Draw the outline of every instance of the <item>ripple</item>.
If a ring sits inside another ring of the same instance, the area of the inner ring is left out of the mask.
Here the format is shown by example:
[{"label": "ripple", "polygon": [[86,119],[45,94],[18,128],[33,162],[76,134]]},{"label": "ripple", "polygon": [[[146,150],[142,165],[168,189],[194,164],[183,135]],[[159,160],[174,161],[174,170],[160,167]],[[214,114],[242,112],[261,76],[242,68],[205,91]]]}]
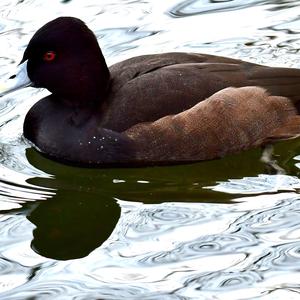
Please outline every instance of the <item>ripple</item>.
[{"label": "ripple", "polygon": [[121,53],[129,50],[138,47],[134,42],[140,39],[146,38],[147,37],[152,36],[158,33],[158,31],[149,31],[141,30],[137,27],[131,27],[127,28],[108,28],[103,30],[99,30],[95,32],[98,39],[101,39],[101,46],[105,51],[105,56],[109,58]]},{"label": "ripple", "polygon": [[251,248],[260,243],[255,236],[246,233],[244,234],[227,234],[225,233],[220,236],[218,235],[209,235],[209,232],[206,236],[202,236],[197,239],[189,241],[185,243],[173,243],[175,248],[162,251],[145,256],[139,260],[139,264],[150,266],[184,262],[187,264],[192,260],[202,258],[206,259],[211,256],[222,256],[226,257],[226,255],[233,253],[245,254],[250,251]]},{"label": "ripple", "polygon": [[23,272],[27,272],[27,274],[29,270],[19,264],[15,264],[17,263],[14,261],[12,261],[6,258],[0,258],[0,277],[2,277],[2,275],[19,273]]},{"label": "ripple", "polygon": [[241,289],[247,287],[251,287],[252,285],[263,281],[263,277],[259,273],[252,271],[237,272],[231,271],[233,272],[219,272],[211,274],[206,275],[202,275],[191,279],[188,279],[185,284],[191,288],[198,290],[211,290],[215,291],[220,290],[228,290]]},{"label": "ripple", "polygon": [[22,207],[16,204],[22,204],[29,201],[45,200],[52,197],[54,194],[53,192],[47,189],[40,188],[31,186],[30,185],[26,186],[19,185],[15,183],[7,182],[0,180],[0,210],[6,210],[11,209],[10,206],[12,204],[13,208]]},{"label": "ripple", "polygon": [[0,103],[0,117],[1,119],[0,128],[9,122],[8,120],[3,121],[3,117],[14,109],[16,105],[15,101],[12,101],[12,98],[11,98],[5,97],[7,98],[1,99],[2,101]]},{"label": "ripple", "polygon": [[274,207],[263,209],[248,213],[238,220],[233,224],[239,228],[241,228],[247,232],[250,232],[254,234],[262,234],[271,233],[269,234],[277,233],[276,238],[285,239],[285,235],[291,230],[300,229],[300,202],[299,198],[292,198],[290,199],[281,199],[284,201],[276,203]]},{"label": "ripple", "polygon": [[250,194],[269,193],[273,193],[279,191],[294,191],[300,188],[300,182],[299,178],[295,176],[281,175],[271,175],[261,174],[256,177],[245,177],[241,179],[230,179],[226,182],[218,182],[216,186],[204,187],[204,189],[210,189],[221,192],[233,194]]},{"label": "ripple", "polygon": [[38,176],[44,178],[48,178],[52,176],[45,173],[30,165],[26,157],[25,152],[28,146],[24,144],[22,139],[18,139],[15,144],[0,143],[0,210],[6,210],[16,208],[21,204],[29,201],[44,200],[52,197],[55,192],[53,189],[37,186],[27,183],[28,179],[34,176]]},{"label": "ripple", "polygon": [[[144,205],[130,208],[127,202],[127,211],[122,213],[121,221],[118,225],[124,227],[128,227],[122,240],[126,240],[126,243],[113,250],[125,259],[130,260],[135,266],[154,267],[160,268],[167,265],[174,270],[181,270],[198,265],[209,266],[214,269],[222,268],[223,263],[220,262],[222,256],[226,257],[228,265],[231,263],[229,257],[232,253],[236,253],[231,259],[241,261],[247,257],[248,248],[250,248],[258,243],[255,236],[248,233],[232,233],[228,232],[231,228],[230,224],[234,222],[234,219],[241,217],[240,213],[235,214],[230,214],[230,207],[217,205],[215,206],[203,204],[177,204],[166,203],[159,205]],[[176,219],[181,226],[175,226]],[[120,234],[117,227],[114,234]],[[143,217],[142,222],[138,217]]]},{"label": "ripple", "polygon": [[[138,234],[139,237],[144,236],[149,236],[150,233],[154,233],[157,235],[167,231],[171,231],[179,225],[184,226],[190,226],[194,224],[204,223],[212,218],[212,215],[218,216],[221,214],[222,208],[217,206],[213,209],[208,205],[201,205],[202,209],[200,211],[195,205],[191,204],[186,207],[176,203],[163,203],[165,204],[152,206],[146,204],[146,208],[141,210],[140,208],[136,209],[134,215],[134,224],[132,220],[128,220],[129,227],[126,233],[127,238],[133,237]],[[123,222],[127,222],[124,219]]]},{"label": "ripple", "polygon": [[274,271],[276,270],[289,271],[295,271],[299,272],[300,270],[299,262],[300,256],[300,244],[298,241],[282,245],[278,245],[271,247],[270,251],[260,263],[260,268],[262,268]]},{"label": "ripple", "polygon": [[58,297],[72,294],[79,289],[84,284],[74,282],[72,283],[64,279],[55,281],[55,280],[51,281],[41,282],[36,283],[34,279],[25,286],[27,287],[19,292],[17,288],[10,292],[4,293],[3,294],[4,299],[25,299],[30,298],[45,299],[53,299],[56,297]]},{"label": "ripple", "polygon": [[[33,229],[33,225],[24,218],[26,217],[0,215],[0,220],[1,224],[6,224],[0,227],[1,242],[0,249],[2,256],[9,260],[17,261],[17,257],[25,256],[27,255],[23,253],[30,249],[30,240],[32,236],[31,230]],[[19,251],[19,254],[15,253]],[[23,232],[26,231],[26,234]]]},{"label": "ripple", "polygon": [[230,253],[245,249],[248,247],[256,246],[258,242],[255,236],[247,233],[233,233],[227,234],[225,233],[221,235],[211,236],[207,236],[200,239],[202,240],[191,242],[193,243],[188,243],[184,246],[188,251],[184,255],[194,255],[196,254],[209,255],[217,253]]},{"label": "ripple", "polygon": [[[270,4],[274,4],[274,1],[270,1],[254,0],[252,1],[234,0],[213,1],[209,0],[186,0],[188,1],[183,1],[178,4],[172,8],[169,12],[170,15],[174,17],[186,17],[199,14],[220,12],[236,10],[240,10],[249,7],[262,4],[265,5]],[[290,5],[284,4],[283,8],[289,8],[292,7],[297,6],[297,4],[292,4],[296,1],[289,1]],[[277,5],[276,8],[278,9],[282,8],[280,5]]]},{"label": "ripple", "polygon": [[[288,286],[281,288],[276,287],[272,289],[268,289],[270,290],[267,292],[263,292],[264,296],[255,298],[255,299],[259,300],[261,299],[265,300],[282,299],[296,300],[299,299],[300,290],[297,286],[291,285],[293,286]],[[284,279],[286,278],[281,278]]]},{"label": "ripple", "polygon": [[78,278],[71,278],[68,280],[64,278],[60,278],[51,280],[37,281],[34,278],[30,283],[26,283],[26,287],[21,290],[15,289],[11,292],[3,293],[3,299],[13,299],[13,300],[30,298],[41,299],[65,299],[67,294],[67,299],[109,299],[116,300],[124,298],[125,299],[140,299],[140,297],[145,294],[146,290],[139,287],[123,287],[119,285],[112,284],[108,286],[103,285],[93,286],[77,277]]}]

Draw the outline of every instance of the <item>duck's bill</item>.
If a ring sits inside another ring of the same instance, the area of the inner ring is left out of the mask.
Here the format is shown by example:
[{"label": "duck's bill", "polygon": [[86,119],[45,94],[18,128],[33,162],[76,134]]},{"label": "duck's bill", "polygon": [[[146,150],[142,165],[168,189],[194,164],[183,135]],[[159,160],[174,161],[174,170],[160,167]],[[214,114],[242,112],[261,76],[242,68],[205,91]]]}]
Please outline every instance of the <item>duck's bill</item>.
[{"label": "duck's bill", "polygon": [[5,81],[1,83],[0,84],[0,97],[12,92],[18,90],[22,88],[27,87],[32,85],[32,83],[27,74],[27,61],[25,61],[17,67],[16,73],[11,76]]}]

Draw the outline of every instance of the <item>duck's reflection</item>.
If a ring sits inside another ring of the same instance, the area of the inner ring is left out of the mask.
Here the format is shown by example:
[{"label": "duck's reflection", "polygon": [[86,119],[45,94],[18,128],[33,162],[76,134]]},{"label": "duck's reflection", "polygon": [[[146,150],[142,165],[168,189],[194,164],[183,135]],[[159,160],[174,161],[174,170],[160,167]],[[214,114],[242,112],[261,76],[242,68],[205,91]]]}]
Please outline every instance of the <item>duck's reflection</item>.
[{"label": "duck's reflection", "polygon": [[[219,193],[206,189],[202,187],[214,185],[219,181],[225,181],[229,178],[241,178],[245,176],[257,176],[257,174],[266,173],[265,165],[260,162],[261,151],[257,150],[219,160],[183,166],[129,169],[85,169],[66,166],[47,159],[43,157],[33,149],[27,149],[26,156],[31,165],[49,174],[53,174],[53,178],[49,177],[34,177],[27,181],[33,185],[52,189],[56,191],[52,198],[38,202],[26,204],[23,211],[27,217],[36,227],[33,233],[34,237],[32,243],[33,250],[45,257],[63,260],[79,258],[87,255],[106,241],[114,229],[120,217],[120,208],[115,199],[130,200],[147,203],[176,202],[230,202],[232,198],[231,194]],[[291,174],[298,171],[292,158],[299,152],[299,141],[293,141],[278,146],[275,152],[279,154],[278,160],[280,165]]]},{"label": "duck's reflection", "polygon": [[63,260],[73,259],[83,257],[87,255],[96,248],[100,246],[111,234],[120,216],[120,208],[114,199],[85,191],[63,189],[59,189],[54,197],[46,201],[41,202],[27,217],[36,227],[33,232],[33,239],[31,245],[34,251],[45,257]]},{"label": "duck's reflection", "polygon": [[63,260],[80,258],[85,256],[105,242],[111,234],[120,216],[120,208],[113,196],[113,195],[102,190],[103,186],[101,184],[96,184],[95,180],[99,179],[87,170],[68,167],[50,161],[42,157],[32,149],[27,149],[26,154],[28,161],[37,168],[55,176],[52,178],[37,177],[31,178],[28,182],[37,186],[52,188],[56,191],[52,198],[35,204],[33,210],[28,209],[27,217],[36,227],[33,232],[33,239],[31,245],[33,250],[43,256],[54,259]]}]

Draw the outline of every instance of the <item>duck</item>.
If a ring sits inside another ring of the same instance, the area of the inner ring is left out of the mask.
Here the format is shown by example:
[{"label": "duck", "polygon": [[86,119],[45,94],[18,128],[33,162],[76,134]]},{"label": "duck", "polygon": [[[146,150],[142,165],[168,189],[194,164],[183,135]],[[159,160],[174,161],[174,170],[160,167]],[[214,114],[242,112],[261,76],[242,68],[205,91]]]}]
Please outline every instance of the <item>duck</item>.
[{"label": "duck", "polygon": [[272,67],[252,63],[236,59],[206,54],[177,52],[143,55],[127,59],[108,67],[95,35],[82,20],[74,17],[59,17],[43,25],[32,37],[27,46],[15,73],[7,79],[2,90],[2,96],[18,89],[27,87],[46,88],[51,94],[34,103],[24,118],[23,135],[39,152],[50,159],[63,163],[85,167],[130,166],[145,166],[189,163],[221,158],[227,155],[276,142],[280,140],[298,137],[300,132],[300,69]]}]

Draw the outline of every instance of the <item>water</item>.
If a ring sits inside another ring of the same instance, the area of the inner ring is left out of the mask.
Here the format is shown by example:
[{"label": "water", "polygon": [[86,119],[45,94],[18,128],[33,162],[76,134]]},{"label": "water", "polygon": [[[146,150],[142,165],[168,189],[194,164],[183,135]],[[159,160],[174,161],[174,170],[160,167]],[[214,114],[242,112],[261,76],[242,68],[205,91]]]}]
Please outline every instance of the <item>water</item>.
[{"label": "water", "polygon": [[[46,159],[34,151],[22,138],[22,125],[26,111],[47,92],[28,89],[1,98],[0,106],[0,299],[189,299],[299,299],[300,241],[300,211],[299,180],[300,140],[276,144],[275,151],[278,165],[285,171],[286,175],[276,175],[259,160],[261,153],[259,149],[218,160],[183,166],[130,169],[82,169],[64,166]],[[196,51],[233,57],[274,66],[300,67],[299,54],[299,25],[300,1],[222,1],[170,0],[166,1],[92,0],[47,1],[37,0],[2,0],[0,6],[0,77],[4,78],[20,60],[24,49],[32,34],[44,23],[60,15],[72,15],[83,19],[96,34],[109,64],[137,55],[170,51]]]}]

